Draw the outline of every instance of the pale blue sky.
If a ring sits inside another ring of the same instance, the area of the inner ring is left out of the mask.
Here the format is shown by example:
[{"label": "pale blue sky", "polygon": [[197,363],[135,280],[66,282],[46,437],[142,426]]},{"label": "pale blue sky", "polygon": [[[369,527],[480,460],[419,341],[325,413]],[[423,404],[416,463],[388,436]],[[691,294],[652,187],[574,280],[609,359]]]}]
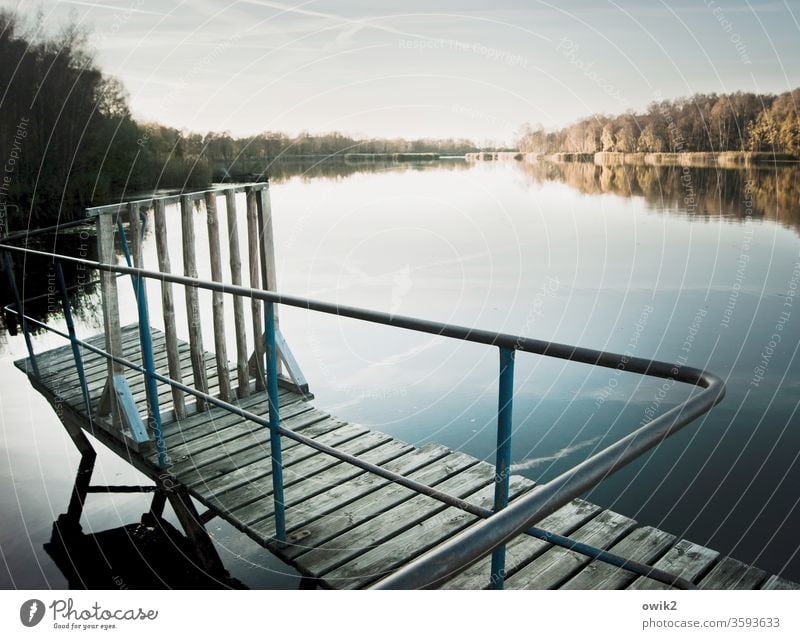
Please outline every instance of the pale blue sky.
[{"label": "pale blue sky", "polygon": [[544,2],[513,0],[404,1],[328,0],[297,2],[202,0],[48,0],[41,2],[0,0],[0,5],[28,14],[42,7],[45,28],[54,29],[70,15],[90,29],[99,64],[108,73],[118,76],[129,90],[135,116],[190,130],[228,130],[237,135],[280,129],[288,132],[340,130],[355,134],[441,137],[464,136],[479,140],[510,140],[516,128],[525,121],[556,127],[593,112],[613,113],[645,107],[654,97],[740,90],[779,92],[800,86],[800,2],[792,1],[636,0]]}]

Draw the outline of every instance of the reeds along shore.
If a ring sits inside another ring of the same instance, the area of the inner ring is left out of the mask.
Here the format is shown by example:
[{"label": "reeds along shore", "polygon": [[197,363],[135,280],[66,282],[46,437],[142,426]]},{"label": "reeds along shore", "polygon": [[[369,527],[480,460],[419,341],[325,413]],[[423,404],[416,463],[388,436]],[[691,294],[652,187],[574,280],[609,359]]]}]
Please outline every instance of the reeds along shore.
[{"label": "reeds along shore", "polygon": [[535,162],[541,160],[553,162],[573,162],[592,163],[599,166],[636,165],[661,166],[724,167],[742,167],[780,163],[800,163],[800,157],[792,154],[764,152],[737,152],[733,151],[721,152],[641,153],[604,152],[588,153],[558,153],[554,154],[526,153],[515,151],[505,151],[503,152],[487,152],[469,153],[464,156],[469,161],[516,161]]}]

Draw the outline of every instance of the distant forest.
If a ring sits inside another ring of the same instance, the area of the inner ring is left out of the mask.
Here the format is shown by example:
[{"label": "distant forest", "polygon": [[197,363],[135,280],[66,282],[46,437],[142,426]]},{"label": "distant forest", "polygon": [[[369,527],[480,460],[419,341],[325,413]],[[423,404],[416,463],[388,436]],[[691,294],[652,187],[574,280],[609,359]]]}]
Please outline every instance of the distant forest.
[{"label": "distant forest", "polygon": [[540,126],[525,125],[518,138],[519,151],[549,154],[553,153],[638,152],[653,153],[666,152],[753,151],[800,154],[800,88],[777,96],[740,92],[725,94],[697,94],[691,97],[653,102],[644,113],[627,112],[618,116],[597,115],[585,118],[557,131],[546,131]]},{"label": "distant forest", "polygon": [[[279,159],[352,153],[415,153],[462,154],[480,149],[467,139],[359,139],[338,133],[289,135],[269,132],[238,139],[227,133],[192,133],[154,123],[136,122],[130,112],[126,88],[100,71],[88,46],[86,33],[72,24],[50,36],[26,24],[14,12],[0,12],[0,159],[3,164],[0,182],[0,233],[56,223],[80,216],[85,206],[106,202],[127,193],[164,188],[195,188],[210,184],[214,165],[252,159],[272,163]],[[539,127],[525,126],[517,141],[520,151],[547,153],[565,152],[766,151],[800,154],[799,90],[775,96],[746,93],[700,95],[654,103],[643,113],[588,117],[562,129],[548,132]]]},{"label": "distant forest", "polygon": [[126,192],[164,188],[202,187],[211,183],[213,163],[252,159],[269,161],[288,156],[328,155],[340,153],[396,153],[433,152],[441,154],[461,154],[478,149],[469,140],[358,139],[337,133],[313,135],[305,132],[295,137],[269,132],[237,139],[226,133],[191,133],[154,123],[136,122],[131,115],[127,91],[117,80],[102,75],[87,44],[87,34],[71,24],[55,35],[45,35],[26,25],[14,12],[0,11],[0,144],[5,182],[0,180],[0,212],[3,218],[0,233],[45,225],[81,216],[85,206],[105,202]]}]

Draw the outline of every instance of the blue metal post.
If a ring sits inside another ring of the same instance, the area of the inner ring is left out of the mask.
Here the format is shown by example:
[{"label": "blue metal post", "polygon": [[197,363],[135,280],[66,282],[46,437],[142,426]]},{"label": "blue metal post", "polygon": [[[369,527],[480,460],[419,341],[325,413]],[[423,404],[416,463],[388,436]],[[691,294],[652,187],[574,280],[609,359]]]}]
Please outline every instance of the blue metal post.
[{"label": "blue metal post", "polygon": [[[499,347],[500,363],[498,403],[497,441],[495,477],[494,512],[498,511],[508,506],[510,471],[512,426],[512,409],[514,373],[515,350],[504,347]],[[489,587],[493,589],[502,589],[504,584],[505,570],[505,545],[497,548],[492,554],[490,583]]]},{"label": "blue metal post", "polygon": [[145,376],[149,408],[150,424],[155,437],[159,467],[164,468],[167,464],[166,448],[163,435],[156,379],[154,378],[155,369],[149,320],[149,314],[145,286],[142,276],[136,276],[134,280],[139,318],[139,331],[144,367],[146,372]]},{"label": "blue metal post", "polygon": [[[120,238],[123,251],[125,257],[126,263],[129,267],[133,267],[132,259],[124,228],[121,221],[119,219],[117,222],[117,228],[118,234]],[[132,279],[134,282],[134,292],[136,289],[136,284],[135,279],[132,275]]]},{"label": "blue metal post", "polygon": [[286,528],[284,506],[282,459],[282,447],[280,434],[278,430],[280,420],[278,398],[277,353],[275,330],[275,314],[274,303],[265,301],[265,330],[267,386],[269,406],[270,440],[271,450],[274,510],[275,514],[276,537],[279,544],[286,542]]},{"label": "blue metal post", "polygon": [[[167,448],[164,442],[164,433],[161,427],[161,410],[158,404],[158,388],[154,374],[156,370],[153,354],[153,343],[150,333],[150,313],[147,307],[147,293],[142,276],[131,274],[131,282],[133,286],[133,292],[136,297],[136,306],[139,311],[139,341],[142,346],[142,362],[145,372],[144,380],[147,387],[147,393],[148,413],[150,417],[150,426],[156,441],[156,450],[158,450],[158,465],[165,469],[167,462]],[[121,221],[117,220],[117,229],[128,266],[133,267],[133,261],[125,232]]]},{"label": "blue metal post", "polygon": [[[144,280],[141,276],[131,274],[131,278],[139,315],[139,331],[145,375],[150,423],[155,438],[158,455],[158,463],[161,468],[165,468],[168,462],[162,427],[156,380],[154,376],[155,370],[149,319],[149,313]],[[121,221],[117,221],[117,227],[126,261],[129,267],[133,266],[130,251]]]},{"label": "blue metal post", "polygon": [[10,288],[14,297],[17,314],[21,324],[27,349],[29,354],[29,358],[35,377],[40,378],[38,366],[32,345],[28,323],[25,317],[24,309],[14,275],[13,264],[8,253],[4,253],[4,258],[5,268]]},{"label": "blue metal post", "polygon": [[55,268],[56,280],[59,288],[66,322],[78,376],[79,382],[84,400],[87,417],[91,418],[92,414],[90,398],[83,361],[77,341],[69,296],[66,285],[62,267],[60,261],[55,261]]}]

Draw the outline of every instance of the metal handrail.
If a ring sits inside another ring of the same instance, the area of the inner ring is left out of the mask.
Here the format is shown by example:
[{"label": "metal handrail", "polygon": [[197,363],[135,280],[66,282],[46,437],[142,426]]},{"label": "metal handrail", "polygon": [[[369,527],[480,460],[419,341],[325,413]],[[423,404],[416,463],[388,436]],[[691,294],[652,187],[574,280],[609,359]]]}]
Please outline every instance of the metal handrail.
[{"label": "metal handrail", "polygon": [[[482,522],[431,552],[422,556],[375,586],[379,588],[414,588],[440,585],[485,555],[494,553],[491,584],[501,587],[504,576],[504,556],[500,554],[506,542],[521,533],[532,534],[566,547],[679,587],[693,587],[690,582],[654,568],[626,560],[605,551],[587,552],[574,542],[531,527],[537,522],[645,452],[711,408],[723,398],[725,390],[721,379],[709,372],[681,365],[572,346],[347,306],[171,274],[104,263],[0,244],[0,249],[80,264],[103,271],[130,274],[136,279],[147,278],[257,299],[269,303],[279,303],[314,311],[499,347],[501,354],[501,394],[499,400],[499,415],[507,410],[509,425],[511,397],[504,397],[502,392],[511,393],[513,377],[503,380],[503,374],[513,373],[513,353],[517,350],[683,382],[702,388],[700,392],[568,471],[529,492],[504,508],[502,490],[496,493],[495,512],[477,506],[318,442],[235,406],[78,340],[79,344],[110,359],[271,429],[275,432],[450,505],[485,518]],[[507,443],[498,429],[498,468],[504,468],[496,477],[496,483],[508,482],[508,456],[500,453]],[[70,338],[65,334],[33,319],[35,324]]]},{"label": "metal handrail", "polygon": [[[246,287],[116,264],[109,264],[32,249],[11,246],[0,243],[0,249],[8,251],[79,264],[102,271],[120,273],[213,291],[242,296],[339,316],[487,345],[510,348],[514,350],[630,372],[661,378],[668,378],[710,390],[717,385],[724,386],[721,378],[707,371],[668,362],[628,356],[622,354],[575,346],[509,334],[439,322],[295,296],[262,289],[254,289]],[[717,402],[708,405],[709,410]]]}]

